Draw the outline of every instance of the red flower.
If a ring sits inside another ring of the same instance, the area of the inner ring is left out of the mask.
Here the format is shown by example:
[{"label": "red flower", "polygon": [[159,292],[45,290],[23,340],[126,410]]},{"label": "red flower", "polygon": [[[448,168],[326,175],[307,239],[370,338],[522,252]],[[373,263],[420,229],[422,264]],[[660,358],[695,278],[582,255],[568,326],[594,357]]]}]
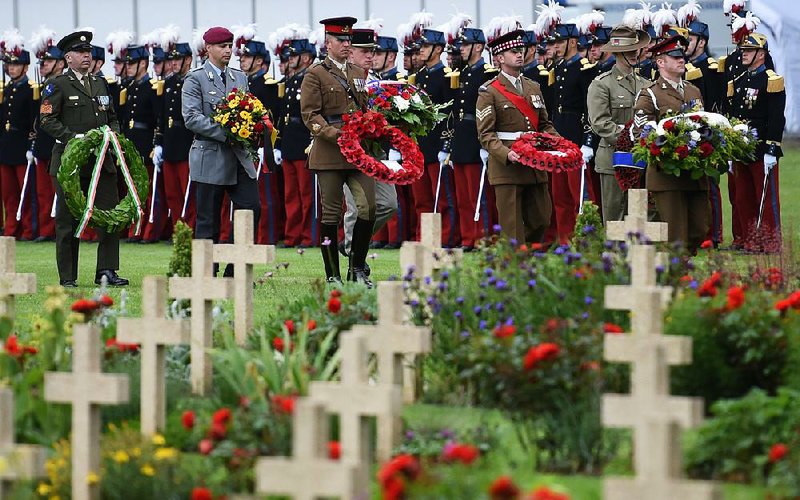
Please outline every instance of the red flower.
[{"label": "red flower", "polygon": [[442,453],[442,458],[447,462],[460,462],[466,465],[472,464],[480,455],[480,451],[474,446],[466,444],[450,444],[452,445],[445,446]]},{"label": "red flower", "polygon": [[309,319],[306,326],[309,332],[315,330],[317,326],[317,322],[313,319]]},{"label": "red flower", "polygon": [[108,295],[104,294],[98,300],[100,304],[104,307],[111,307],[114,303],[113,299]]},{"label": "red flower", "polygon": [[731,311],[737,309],[742,306],[745,300],[745,295],[744,288],[740,286],[730,287],[727,293],[727,299],[726,310]]},{"label": "red flower", "polygon": [[713,242],[709,239],[707,239],[702,242],[700,246],[701,249],[707,249],[712,248],[713,244]]},{"label": "red flower", "polygon": [[190,430],[194,427],[195,419],[195,415],[193,411],[187,410],[182,414],[181,421],[182,424],[185,429]]},{"label": "red flower", "polygon": [[71,309],[73,312],[84,313],[88,313],[92,312],[98,308],[99,306],[98,302],[90,299],[79,299],[72,304]]},{"label": "red flower", "polygon": [[295,332],[295,325],[293,320],[289,319],[288,319],[284,321],[284,325],[286,328],[289,334],[294,334]]},{"label": "red flower", "polygon": [[271,399],[273,409],[276,413],[290,415],[293,413],[295,401],[295,397],[293,396],[274,395]]},{"label": "red flower", "polygon": [[547,361],[555,359],[560,353],[560,349],[558,345],[554,343],[543,343],[530,348],[525,357],[523,362],[523,366],[526,371],[529,371],[537,367],[538,364],[543,361]]},{"label": "red flower", "polygon": [[210,454],[214,447],[213,442],[209,439],[204,439],[199,442],[198,447],[199,452],[204,455]]},{"label": "red flower", "polygon": [[395,457],[381,468],[378,473],[378,479],[382,486],[384,486],[397,476],[399,476],[413,480],[420,474],[420,466],[416,458],[407,454],[402,454]]},{"label": "red flower", "polygon": [[490,486],[488,492],[491,500],[513,500],[518,498],[520,494],[520,490],[509,476],[504,475],[497,478]]},{"label": "red flower", "polygon": [[225,424],[217,422],[213,422],[210,428],[208,433],[208,437],[216,441],[219,441],[224,439],[227,433],[227,429]]},{"label": "red flower", "polygon": [[215,412],[212,416],[212,422],[221,424],[226,425],[231,419],[232,414],[230,408],[224,407]]},{"label": "red flower", "polygon": [[775,308],[781,312],[785,312],[792,308],[796,310],[800,310],[800,290],[798,290],[789,295],[787,298],[776,303]]},{"label": "red flower", "polygon": [[207,488],[201,487],[194,487],[191,493],[191,500],[213,500],[213,496],[211,491]]},{"label": "red flower", "polygon": [[333,460],[339,460],[341,456],[341,447],[340,442],[336,441],[330,441],[328,444],[328,457]]},{"label": "red flower", "polygon": [[116,338],[109,338],[105,344],[107,349],[115,349],[119,352],[137,352],[139,349],[139,345],[134,343],[124,343],[118,342]]},{"label": "red flower", "polygon": [[10,335],[6,341],[5,346],[5,352],[9,354],[13,357],[19,357],[24,354],[24,350],[20,348],[17,337],[16,335]]},{"label": "red flower", "polygon": [[604,333],[611,334],[620,334],[624,333],[624,329],[620,326],[616,324],[608,322],[607,321],[604,325]]},{"label": "red flower", "polygon": [[701,117],[698,115],[692,115],[689,117],[692,121],[696,122],[700,122],[701,121]]},{"label": "red flower", "polygon": [[645,147],[646,146],[646,142],[645,138],[640,138],[639,144],[641,147]]},{"label": "red flower", "polygon": [[676,148],[675,151],[680,159],[685,159],[689,154],[689,148],[685,145],[681,145]]},{"label": "red flower", "polygon": [[712,144],[708,142],[702,142],[699,147],[700,155],[700,156],[704,158],[709,156],[713,153],[714,149],[714,148]]},{"label": "red flower", "polygon": [[697,291],[698,297],[715,297],[717,294],[717,288],[720,284],[721,280],[721,272],[714,272],[711,277],[710,277],[698,287]]},{"label": "red flower", "polygon": [[341,309],[341,301],[336,297],[332,296],[328,301],[327,305],[328,311],[334,314],[337,314]]},{"label": "red flower", "polygon": [[553,491],[545,486],[539,486],[534,490],[530,493],[526,500],[570,500],[570,498],[567,494],[559,493]]},{"label": "red flower", "polygon": [[768,461],[771,463],[775,463],[779,461],[785,457],[789,451],[788,446],[782,443],[777,443],[772,446],[769,451],[768,456]]},{"label": "red flower", "polygon": [[275,351],[282,352],[284,351],[285,345],[284,340],[280,337],[274,337],[272,341],[272,346]]},{"label": "red flower", "polygon": [[661,148],[655,145],[655,143],[651,143],[649,146],[649,150],[651,155],[656,156],[660,156],[661,154]]},{"label": "red flower", "polygon": [[664,130],[671,132],[674,130],[675,126],[675,122],[672,120],[667,120],[663,125]]},{"label": "red flower", "polygon": [[502,339],[507,338],[512,336],[516,333],[516,329],[515,325],[511,324],[503,324],[496,327],[493,332],[493,336],[498,339]]},{"label": "red flower", "polygon": [[254,124],[253,129],[256,134],[260,134],[264,132],[265,126],[263,122],[258,122]]}]

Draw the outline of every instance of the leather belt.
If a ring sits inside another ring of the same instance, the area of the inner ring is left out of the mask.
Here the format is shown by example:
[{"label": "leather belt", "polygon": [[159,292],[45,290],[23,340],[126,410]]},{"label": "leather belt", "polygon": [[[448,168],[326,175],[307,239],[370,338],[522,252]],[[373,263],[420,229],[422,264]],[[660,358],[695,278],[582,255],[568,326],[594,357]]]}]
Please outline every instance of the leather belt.
[{"label": "leather belt", "polygon": [[143,122],[133,121],[129,124],[129,129],[145,130],[149,130],[153,129],[151,126]]},{"label": "leather belt", "polygon": [[343,121],[343,115],[341,114],[337,114],[335,115],[331,115],[322,117],[330,124],[335,124],[342,123]]},{"label": "leather belt", "polygon": [[460,119],[461,119],[465,121],[476,121],[476,116],[475,114],[463,113],[464,112],[460,113]]},{"label": "leather belt", "polygon": [[285,123],[287,124],[291,124],[298,125],[298,124],[302,125],[303,123],[302,118],[300,117],[294,117],[286,116],[285,119]]},{"label": "leather belt", "polygon": [[168,128],[172,128],[176,127],[185,128],[185,125],[183,120],[179,120],[170,118],[168,122]]},{"label": "leather belt", "polygon": [[557,109],[559,113],[569,113],[580,114],[584,111],[580,108],[574,108],[563,106],[564,105],[559,105]]},{"label": "leather belt", "polygon": [[502,141],[513,141],[518,139],[519,137],[528,132],[521,131],[517,132],[496,132],[498,138]]}]

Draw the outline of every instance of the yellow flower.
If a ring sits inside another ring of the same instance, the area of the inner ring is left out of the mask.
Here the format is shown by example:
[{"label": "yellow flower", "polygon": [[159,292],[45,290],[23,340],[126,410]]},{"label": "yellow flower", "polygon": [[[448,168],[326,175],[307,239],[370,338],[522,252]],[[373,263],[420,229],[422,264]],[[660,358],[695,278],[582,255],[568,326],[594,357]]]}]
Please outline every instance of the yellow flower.
[{"label": "yellow flower", "polygon": [[37,493],[41,496],[47,496],[52,490],[51,486],[46,483],[40,483],[37,488]]},{"label": "yellow flower", "polygon": [[137,457],[141,456],[141,449],[138,447],[136,447],[131,450],[131,455],[135,457]]},{"label": "yellow flower", "polygon": [[49,500],[61,500],[60,496],[56,495],[54,495],[49,497]]},{"label": "yellow flower", "polygon": [[251,135],[251,133],[248,128],[244,127],[242,127],[238,132],[239,136],[245,139],[249,138]]},{"label": "yellow flower", "polygon": [[155,470],[150,464],[146,464],[142,466],[140,470],[142,474],[146,476],[151,477],[155,475]]},{"label": "yellow flower", "polygon": [[244,110],[239,112],[239,116],[243,119],[246,120],[250,120],[250,116],[251,116],[250,112]]},{"label": "yellow flower", "polygon": [[96,473],[92,472],[90,472],[87,476],[86,478],[87,484],[92,485],[96,484],[99,482],[100,478]]},{"label": "yellow flower", "polygon": [[157,433],[152,436],[152,443],[157,446],[162,446],[167,443],[166,442],[165,437],[164,439],[163,435]]},{"label": "yellow flower", "polygon": [[235,109],[238,107],[239,103],[239,99],[237,98],[238,99],[234,99],[228,102],[228,107],[231,109]]},{"label": "yellow flower", "polygon": [[159,461],[164,460],[168,460],[177,457],[178,453],[175,448],[169,448],[161,447],[156,450],[154,454],[155,459]]},{"label": "yellow flower", "polygon": [[235,126],[231,128],[231,132],[235,134],[236,133],[237,133],[239,129],[237,128],[239,127]]},{"label": "yellow flower", "polygon": [[126,452],[122,450],[117,450],[112,456],[112,458],[115,462],[120,463],[124,463],[128,462],[130,458],[127,452]]}]

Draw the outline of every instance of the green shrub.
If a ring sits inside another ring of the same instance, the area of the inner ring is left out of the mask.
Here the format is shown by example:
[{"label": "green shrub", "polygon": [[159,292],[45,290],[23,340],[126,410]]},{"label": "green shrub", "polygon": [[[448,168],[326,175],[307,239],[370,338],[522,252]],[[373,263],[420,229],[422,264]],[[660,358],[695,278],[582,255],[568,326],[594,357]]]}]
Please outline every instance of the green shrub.
[{"label": "green shrub", "polygon": [[175,224],[172,237],[173,241],[172,252],[167,273],[168,277],[187,277],[191,276],[192,234],[192,228],[180,220]]}]

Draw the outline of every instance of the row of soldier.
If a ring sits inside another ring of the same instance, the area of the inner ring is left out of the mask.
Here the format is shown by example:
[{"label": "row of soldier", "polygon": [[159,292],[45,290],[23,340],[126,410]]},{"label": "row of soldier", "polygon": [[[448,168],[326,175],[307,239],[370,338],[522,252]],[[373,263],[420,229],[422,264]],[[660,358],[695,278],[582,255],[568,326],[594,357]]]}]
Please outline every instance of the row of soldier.
[{"label": "row of soldier", "polygon": [[[374,41],[360,45],[373,49],[371,79],[405,79],[427,91],[436,103],[453,102],[447,120],[421,141],[427,174],[413,186],[396,186],[396,204],[384,207],[390,221],[373,237],[376,245],[399,246],[403,240],[418,238],[417,213],[442,212],[444,244],[469,250],[497,222],[495,194],[490,183],[481,188],[488,155],[478,141],[476,103],[481,85],[498,75],[497,60],[487,64],[482,55],[487,44],[520,24],[513,18],[494,18],[484,33],[461,14],[434,30],[430,14],[420,13],[399,29],[399,39],[380,35],[380,22],[367,22],[365,30]],[[580,145],[588,169],[549,176],[553,215],[544,242],[565,242],[571,235],[581,199],[591,199],[601,206],[605,220],[618,220],[623,216],[624,194],[613,179],[614,169],[610,158],[615,141],[596,118],[620,106],[613,114],[622,123],[632,118],[633,102],[644,85],[634,84],[633,92],[612,103],[586,98],[591,83],[601,75],[609,75],[617,60],[614,50],[605,50],[612,28],[602,27],[602,15],[596,12],[562,23],[558,5],[541,6],[539,19],[524,35],[526,50],[522,74],[539,83],[549,116],[559,134]],[[135,45],[132,34],[120,31],[109,36],[108,48],[114,58],[115,75],[107,77],[123,133],[134,142],[148,167],[156,199],[147,201],[148,221],[140,241],[153,242],[169,238],[173,224],[181,219],[193,224],[194,208],[187,166],[193,134],[184,127],[181,111],[181,85],[196,58],[203,59],[202,44],[181,42],[176,27],[169,27]],[[280,133],[273,157],[263,161],[276,167],[258,179],[261,202],[258,242],[310,247],[320,242],[318,196],[315,175],[307,167],[307,152],[311,138],[300,113],[300,88],[308,67],[325,52],[308,31],[291,24],[270,37],[269,44],[257,40],[253,25],[234,30],[240,68],[247,74],[251,91],[268,106]],[[31,56],[6,33],[5,72],[12,80],[5,86],[0,111],[0,178],[5,216],[4,235],[27,239],[51,240],[53,233],[52,207],[54,195],[47,167],[53,140],[37,127],[38,84],[29,84],[25,75]],[[659,77],[648,49],[660,41],[676,35],[687,37],[685,78],[700,88],[705,110],[727,112],[755,121],[764,141],[759,153],[779,158],[783,106],[766,106],[766,98],[782,92],[782,81],[772,72],[763,81],[764,89],[754,88],[738,50],[717,62],[708,55],[708,26],[697,19],[699,8],[691,1],[676,14],[658,17],[646,7],[626,13],[626,23],[649,33],[652,43],[637,51],[630,65],[640,77],[653,81]],[[733,206],[734,245],[759,250],[750,241],[753,205],[757,206],[763,177],[736,175],[728,182]],[[54,34],[42,29],[30,44],[38,60],[41,82],[63,71],[62,56],[52,42]],[[762,227],[779,242],[780,227],[776,170],[769,177],[770,194]],[[712,223],[706,237],[718,245],[722,238],[722,197],[716,184],[708,183]],[[740,41],[755,27],[735,21],[752,18],[741,9],[743,2],[733,2],[731,16],[735,41]],[[93,46],[93,74],[100,76],[106,50]],[[278,56],[281,79],[276,79],[269,48]],[[223,215],[223,240],[229,231],[229,215]],[[403,72],[396,67],[399,48],[403,49]],[[766,68],[773,70],[767,55]]]}]

